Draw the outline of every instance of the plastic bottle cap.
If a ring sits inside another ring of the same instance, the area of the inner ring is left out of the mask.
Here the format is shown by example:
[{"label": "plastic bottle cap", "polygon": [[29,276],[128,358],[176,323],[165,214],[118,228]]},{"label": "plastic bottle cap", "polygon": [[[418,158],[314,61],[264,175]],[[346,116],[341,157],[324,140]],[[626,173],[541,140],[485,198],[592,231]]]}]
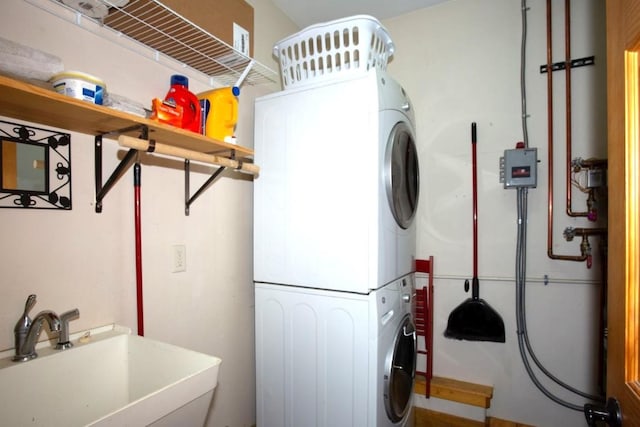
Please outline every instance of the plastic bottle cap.
[{"label": "plastic bottle cap", "polygon": [[170,84],[171,86],[176,85],[180,85],[184,86],[188,88],[189,84],[188,79],[186,76],[182,75],[172,75],[171,77]]},{"label": "plastic bottle cap", "polygon": [[232,94],[235,96],[239,96],[240,94],[240,88],[236,86],[233,86],[232,89]]}]

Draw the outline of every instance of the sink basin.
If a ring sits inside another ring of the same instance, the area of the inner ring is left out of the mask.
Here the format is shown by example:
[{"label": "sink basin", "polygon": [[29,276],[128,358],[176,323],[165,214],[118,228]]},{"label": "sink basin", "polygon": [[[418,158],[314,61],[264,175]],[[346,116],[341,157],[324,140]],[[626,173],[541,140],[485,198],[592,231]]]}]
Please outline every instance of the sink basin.
[{"label": "sink basin", "polygon": [[0,424],[10,426],[126,426],[161,425],[203,425],[217,379],[221,359],[132,334],[127,328],[112,326],[73,339],[74,347],[63,351],[54,350],[48,342],[37,350],[39,358],[19,363],[11,361],[12,352],[4,352],[0,361],[0,400],[4,409],[0,412]]}]

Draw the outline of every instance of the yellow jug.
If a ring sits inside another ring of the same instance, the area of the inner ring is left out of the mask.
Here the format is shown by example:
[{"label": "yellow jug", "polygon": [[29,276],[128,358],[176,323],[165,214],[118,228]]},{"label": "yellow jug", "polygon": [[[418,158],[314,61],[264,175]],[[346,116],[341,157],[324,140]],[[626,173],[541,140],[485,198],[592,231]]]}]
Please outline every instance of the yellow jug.
[{"label": "yellow jug", "polygon": [[237,97],[240,93],[239,87],[234,86],[232,87],[224,87],[215,89],[197,94],[200,101],[202,112],[203,134],[209,137],[220,141],[224,141],[230,137],[233,137],[238,115],[238,102]]}]

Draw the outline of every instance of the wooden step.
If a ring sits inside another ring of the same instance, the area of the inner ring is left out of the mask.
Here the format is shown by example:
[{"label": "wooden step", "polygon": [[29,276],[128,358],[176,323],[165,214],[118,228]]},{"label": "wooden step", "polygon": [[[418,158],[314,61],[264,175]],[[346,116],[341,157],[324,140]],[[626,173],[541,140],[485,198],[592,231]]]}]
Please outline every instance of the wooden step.
[{"label": "wooden step", "polygon": [[[431,381],[430,396],[442,399],[486,409],[490,407],[490,403],[493,393],[493,387],[440,377],[433,377]],[[415,406],[415,427],[529,427],[533,426],[487,416],[486,422],[482,422]],[[426,388],[425,378],[418,376],[415,382],[414,393],[425,396]]]},{"label": "wooden step", "polygon": [[487,425],[483,422],[477,421],[459,417],[452,415],[417,407],[414,407],[415,421],[414,427],[484,427]]},{"label": "wooden step", "polygon": [[[438,377],[433,377],[431,381],[431,391],[430,396],[445,400],[453,401],[482,408],[489,408],[491,399],[493,394],[493,387],[453,379]],[[416,379],[414,390],[416,394],[425,394],[426,386],[424,379]]]},{"label": "wooden step", "polygon": [[426,381],[423,376],[419,376],[417,375],[415,379],[414,386],[414,393],[420,395],[424,396],[426,393]]},{"label": "wooden step", "polygon": [[500,427],[536,427],[511,421],[488,417],[486,423],[459,417],[452,415],[426,409],[417,407],[414,407],[415,421],[414,427]]},{"label": "wooden step", "polygon": [[492,427],[536,427],[529,425],[515,422],[506,420],[499,419],[491,417],[487,417],[487,426]]}]

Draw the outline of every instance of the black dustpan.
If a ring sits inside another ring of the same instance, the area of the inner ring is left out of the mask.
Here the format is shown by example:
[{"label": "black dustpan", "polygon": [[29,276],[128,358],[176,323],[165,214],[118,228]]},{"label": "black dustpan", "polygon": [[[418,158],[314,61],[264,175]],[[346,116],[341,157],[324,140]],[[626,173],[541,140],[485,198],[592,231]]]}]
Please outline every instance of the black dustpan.
[{"label": "black dustpan", "polygon": [[[500,315],[487,303],[479,297],[478,258],[477,205],[477,176],[476,131],[476,123],[472,123],[471,127],[472,141],[473,196],[473,264],[472,297],[463,302],[450,313],[447,326],[444,335],[448,338],[473,341],[482,341],[505,342],[505,330],[504,323]],[[468,291],[469,284],[467,279],[465,283],[465,291]]]},{"label": "black dustpan", "polygon": [[[472,288],[472,297],[463,302],[450,313],[447,326],[444,335],[449,338],[473,341],[482,341],[505,342],[505,330],[504,323],[501,317],[491,306],[478,296],[479,290],[479,280],[474,276]],[[468,286],[468,282],[464,286]]]}]

